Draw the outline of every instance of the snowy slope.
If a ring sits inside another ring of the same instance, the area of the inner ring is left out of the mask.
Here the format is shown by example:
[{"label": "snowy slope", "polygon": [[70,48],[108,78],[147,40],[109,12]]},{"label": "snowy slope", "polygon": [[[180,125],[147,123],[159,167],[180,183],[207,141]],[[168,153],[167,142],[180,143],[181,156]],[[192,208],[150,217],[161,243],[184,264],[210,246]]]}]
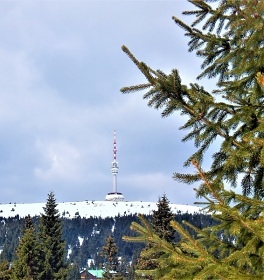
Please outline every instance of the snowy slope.
[{"label": "snowy slope", "polygon": [[[122,216],[132,214],[152,214],[152,211],[157,209],[156,202],[142,202],[138,201],[128,202],[121,202],[99,201],[84,201],[80,202],[70,202],[58,203],[57,208],[62,216],[68,218],[73,218],[79,215],[80,217],[89,218],[90,216],[95,217],[101,216],[102,218],[109,217],[113,217],[118,215]],[[24,217],[28,214],[32,216],[40,215],[40,213],[43,213],[43,208],[46,204],[44,203],[20,204],[12,203],[8,204],[0,204],[0,216],[8,218],[17,215]],[[200,208],[195,206],[187,205],[170,204],[171,209],[173,213],[179,212],[184,213],[188,212],[189,213],[200,212]]]}]

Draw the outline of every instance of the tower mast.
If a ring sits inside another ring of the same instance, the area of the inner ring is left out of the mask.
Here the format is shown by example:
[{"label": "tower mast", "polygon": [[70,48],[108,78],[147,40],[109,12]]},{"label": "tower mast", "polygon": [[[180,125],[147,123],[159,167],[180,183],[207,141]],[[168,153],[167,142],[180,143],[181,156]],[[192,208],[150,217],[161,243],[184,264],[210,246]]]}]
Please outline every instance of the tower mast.
[{"label": "tower mast", "polygon": [[113,201],[117,202],[120,201],[124,201],[124,197],[122,193],[118,192],[117,191],[117,176],[119,168],[118,166],[117,157],[117,148],[116,135],[116,131],[114,131],[114,135],[113,150],[113,159],[111,168],[111,172],[113,176],[113,192],[108,193],[105,198],[106,201]]},{"label": "tower mast", "polygon": [[114,131],[114,135],[113,150],[113,160],[111,170],[113,177],[113,193],[117,193],[117,176],[119,167],[118,166],[118,162],[116,160],[117,149],[116,140],[116,131]]}]

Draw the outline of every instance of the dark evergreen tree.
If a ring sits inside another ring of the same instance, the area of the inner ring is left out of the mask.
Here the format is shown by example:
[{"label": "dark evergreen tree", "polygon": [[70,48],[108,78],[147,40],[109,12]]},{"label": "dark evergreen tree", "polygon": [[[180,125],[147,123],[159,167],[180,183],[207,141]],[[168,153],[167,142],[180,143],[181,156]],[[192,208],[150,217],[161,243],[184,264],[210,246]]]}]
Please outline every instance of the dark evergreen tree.
[{"label": "dark evergreen tree", "polygon": [[11,273],[10,265],[8,261],[6,260],[1,262],[0,263],[0,280],[11,280],[13,279]]},{"label": "dark evergreen tree", "polygon": [[44,269],[40,275],[42,280],[56,280],[54,279],[62,280],[67,278],[68,269],[65,260],[65,243],[62,237],[62,224],[60,218],[59,211],[56,209],[57,205],[55,197],[53,192],[49,192],[46,204],[46,206],[42,208],[44,209],[44,214],[41,214],[40,220],[39,233],[39,239],[42,252],[43,256]]},{"label": "dark evergreen tree", "polygon": [[[174,216],[169,205],[169,201],[165,194],[158,200],[157,205],[158,209],[153,211],[153,216],[151,224],[155,233],[161,238],[171,243],[173,241],[175,233],[175,229],[171,227],[170,223],[174,218]],[[153,252],[152,243],[147,243],[145,248],[141,252],[140,257],[137,264],[137,274],[136,279],[154,279],[153,273],[155,273],[155,269],[157,269],[159,265],[157,259],[160,258],[163,253],[161,252]]]},{"label": "dark evergreen tree", "polygon": [[113,237],[109,236],[106,241],[106,245],[102,247],[101,256],[103,257],[104,263],[103,263],[105,271],[103,275],[105,279],[118,279],[122,280],[124,279],[121,275],[119,268],[118,253],[118,249],[115,242]]},{"label": "dark evergreen tree", "polygon": [[[173,16],[174,21],[183,28],[189,38],[189,50],[194,52],[203,59],[202,72],[198,77],[218,78],[217,89],[211,92],[206,91],[203,87],[197,84],[183,85],[178,70],[173,69],[169,75],[159,70],[154,70],[139,60],[123,45],[123,50],[145,76],[147,82],[135,86],[123,88],[121,92],[131,92],[141,90],[147,90],[143,98],[149,99],[149,106],[163,109],[162,116],[166,117],[177,111],[188,118],[181,128],[190,130],[182,141],[194,140],[197,151],[186,160],[185,166],[193,164],[197,170],[196,174],[183,174],[175,173],[173,177],[181,182],[191,183],[200,181],[200,186],[196,191],[198,196],[205,199],[204,205],[219,223],[214,226],[202,230],[185,221],[185,225],[197,233],[196,239],[178,223],[173,221],[170,225],[181,235],[181,240],[175,245],[159,237],[146,220],[140,217],[141,223],[132,223],[132,228],[139,233],[139,237],[127,237],[126,240],[152,243],[153,252],[164,252],[167,259],[159,258],[159,266],[155,272],[155,279],[263,279],[264,275],[264,170],[264,50],[264,0],[189,0],[196,8],[183,14],[197,17],[190,26]],[[214,143],[215,152],[212,157],[212,164],[208,171],[203,171],[202,166],[207,150]],[[233,187],[242,186],[243,196],[225,188],[226,184]],[[208,4],[215,1],[219,6]],[[220,92],[221,98],[217,98]]]},{"label": "dark evergreen tree", "polygon": [[175,232],[175,230],[171,227],[170,223],[174,218],[174,216],[169,205],[169,201],[165,194],[158,200],[157,205],[158,209],[157,210],[153,210],[153,219],[151,223],[155,232],[159,237],[164,239],[169,242],[172,242],[174,238]]},{"label": "dark evergreen tree", "polygon": [[19,241],[19,244],[16,251],[16,258],[12,265],[12,275],[13,279],[21,280],[24,279],[31,280],[35,280],[39,279],[39,274],[43,269],[43,263],[40,257],[41,252],[40,251],[39,243],[37,239],[35,230],[30,216],[25,217],[25,227],[23,231],[22,230],[22,235]]},{"label": "dark evergreen tree", "polygon": [[15,252],[16,249],[18,245],[19,241],[18,237],[20,236],[20,229],[22,226],[23,222],[22,220],[22,224],[20,220],[16,215],[16,217],[4,219],[6,224],[7,222],[8,226],[3,225],[4,230],[2,234],[3,234],[4,238],[4,245],[3,243],[1,244],[2,248],[2,251],[0,255],[0,261],[4,261],[7,260],[8,262],[12,262]]},{"label": "dark evergreen tree", "polygon": [[70,267],[69,270],[70,270],[68,275],[67,280],[80,280],[80,271],[79,267],[77,263],[73,263]]}]

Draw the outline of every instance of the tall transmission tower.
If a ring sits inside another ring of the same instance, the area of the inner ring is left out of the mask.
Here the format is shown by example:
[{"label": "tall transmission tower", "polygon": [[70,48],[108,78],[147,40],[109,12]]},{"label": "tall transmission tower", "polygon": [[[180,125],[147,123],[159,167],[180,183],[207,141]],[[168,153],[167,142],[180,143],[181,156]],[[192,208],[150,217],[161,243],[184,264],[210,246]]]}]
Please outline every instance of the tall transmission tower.
[{"label": "tall transmission tower", "polygon": [[117,176],[119,168],[118,166],[117,157],[117,146],[116,135],[116,131],[114,131],[113,151],[113,159],[111,168],[111,172],[113,176],[113,192],[107,194],[105,200],[112,201],[124,201],[124,197],[122,193],[118,192],[117,191]]},{"label": "tall transmission tower", "polygon": [[111,170],[113,177],[113,193],[117,193],[117,176],[119,168],[118,166],[118,162],[116,160],[117,151],[116,140],[116,131],[114,131],[114,135],[113,150],[113,160]]}]

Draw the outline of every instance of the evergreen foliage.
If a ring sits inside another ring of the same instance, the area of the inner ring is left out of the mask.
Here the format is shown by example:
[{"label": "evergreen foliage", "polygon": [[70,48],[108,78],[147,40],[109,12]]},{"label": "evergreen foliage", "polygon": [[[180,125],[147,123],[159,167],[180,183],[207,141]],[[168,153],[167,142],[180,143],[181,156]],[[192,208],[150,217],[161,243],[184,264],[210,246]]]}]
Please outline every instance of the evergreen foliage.
[{"label": "evergreen foliage", "polygon": [[[181,240],[174,244],[159,237],[149,223],[140,215],[140,223],[133,222],[131,228],[138,233],[138,237],[124,237],[125,240],[132,242],[142,242],[151,244],[151,250],[146,250],[144,257],[146,258],[150,257],[154,254],[161,253],[160,257],[157,261],[159,266],[153,271],[144,271],[145,275],[153,275],[155,279],[263,279],[264,273],[264,206],[262,201],[245,197],[231,191],[227,191],[222,188],[221,191],[214,191],[212,185],[207,182],[209,188],[212,193],[211,198],[207,197],[209,210],[219,222],[219,224],[201,229],[188,222],[184,222],[184,224],[197,232],[198,237],[194,237],[178,222],[172,220],[171,225],[181,236]],[[235,206],[227,205],[230,200],[234,202]]]},{"label": "evergreen foliage", "polygon": [[106,279],[117,279],[121,280],[125,279],[121,276],[121,274],[119,270],[118,249],[115,242],[113,237],[109,236],[107,239],[106,244],[102,249],[101,254],[104,260],[104,269],[105,271],[103,275],[105,280]]},{"label": "evergreen foliage", "polygon": [[1,236],[0,240],[1,242],[0,246],[2,247],[2,251],[0,255],[0,261],[4,261],[6,260],[9,262],[11,262],[15,253],[15,251],[18,245],[19,241],[18,237],[20,236],[20,229],[22,226],[23,222],[22,220],[22,224],[20,220],[17,216],[13,218],[8,218],[4,220],[4,224],[1,224]]},{"label": "evergreen foliage", "polygon": [[11,270],[10,270],[9,266],[10,266],[8,261],[6,260],[1,262],[0,263],[0,280],[12,280]]},{"label": "evergreen foliage", "polygon": [[77,263],[73,263],[70,268],[70,270],[69,274],[67,278],[67,280],[80,280],[80,269]]},{"label": "evergreen foliage", "polygon": [[174,216],[169,205],[169,201],[165,194],[158,200],[157,205],[158,209],[153,211],[153,216],[152,225],[155,232],[159,237],[164,239],[169,242],[172,242],[174,238],[175,232],[175,230],[171,227],[170,223],[173,219],[174,221]]},{"label": "evergreen foliage", "polygon": [[[165,240],[168,242],[173,242],[175,235],[175,230],[171,227],[170,222],[174,220],[174,216],[170,209],[169,202],[165,194],[157,201],[157,210],[154,210],[151,222],[154,231],[160,238]],[[159,266],[157,259],[160,258],[163,253],[161,252],[153,252],[152,243],[147,243],[146,247],[141,251],[140,256],[137,263],[137,268],[136,279],[154,279],[153,274]]]},{"label": "evergreen foliage", "polygon": [[[144,218],[140,216],[140,223],[132,223],[131,228],[138,233],[137,237],[124,237],[128,241],[151,243],[152,252],[148,251],[149,255],[155,253],[163,253],[158,260],[159,267],[155,270],[154,279],[264,279],[264,166],[264,55],[264,2],[260,0],[203,0],[190,0],[196,9],[182,14],[195,16],[193,23],[189,26],[174,16],[175,23],[184,29],[189,39],[189,51],[195,51],[197,55],[203,59],[202,72],[197,78],[218,78],[217,89],[210,93],[196,83],[185,85],[181,83],[179,72],[174,68],[169,75],[159,70],[153,70],[143,62],[139,62],[126,46],[121,47],[147,79],[146,83],[121,89],[123,93],[145,90],[144,98],[149,100],[148,106],[163,110],[161,116],[166,117],[175,112],[179,112],[187,117],[187,122],[180,128],[189,130],[183,141],[194,140],[197,151],[186,160],[185,166],[194,165],[197,170],[196,174],[174,174],[174,179],[188,184],[199,181],[201,185],[196,190],[197,196],[205,199],[204,207],[218,220],[218,224],[201,230],[190,223],[184,222],[186,226],[197,232],[197,238],[192,237],[187,230],[174,220],[170,225],[180,234],[181,240],[174,244],[163,239]],[[201,168],[207,149],[213,144],[217,151],[213,154],[211,167],[205,171]],[[225,189],[226,185],[232,187],[241,186],[243,195]],[[211,2],[218,2],[218,7],[208,4]],[[220,144],[218,149],[215,142],[216,138]]]},{"label": "evergreen foliage", "polygon": [[[130,228],[131,223],[138,220],[137,215],[128,215],[126,216],[119,216],[112,218],[104,218],[99,217],[81,218],[80,217],[71,219],[65,218],[61,219],[63,231],[62,238],[66,243],[66,247],[69,251],[68,258],[68,262],[72,264],[76,263],[81,270],[87,268],[87,259],[94,259],[88,268],[91,269],[100,269],[104,260],[98,251],[105,245],[105,241],[110,234],[113,234],[114,239],[118,249],[118,254],[121,258],[120,271],[122,275],[126,275],[126,280],[132,280],[136,279],[134,273],[136,263],[141,251],[144,247],[144,243],[129,243],[122,240],[123,235],[136,235]],[[16,257],[15,253],[17,248],[9,247],[8,244],[18,244],[24,234],[25,218],[6,218],[0,217],[0,247],[4,249],[1,253],[1,259],[5,256],[10,256],[10,260],[6,263],[15,263]],[[199,213],[182,213],[179,211],[174,218],[177,221],[182,225],[182,221],[185,220],[199,228],[206,227],[216,223],[210,216]],[[31,218],[37,233],[38,238],[40,218],[38,216]],[[71,266],[69,274],[72,275],[76,272],[76,267]],[[144,216],[150,223],[153,219],[151,215]],[[187,229],[193,237],[195,232],[191,229]],[[175,235],[175,241],[179,241],[179,235]],[[11,270],[3,272],[10,274]],[[44,256],[40,259],[45,260]],[[114,233],[112,231],[114,227]]]},{"label": "evergreen foliage", "polygon": [[12,265],[12,275],[13,279],[21,280],[24,279],[31,280],[35,280],[39,279],[39,274],[43,268],[43,267],[40,255],[41,254],[39,244],[36,235],[35,229],[30,216],[25,218],[25,228],[20,239],[19,244],[16,251],[16,258]]},{"label": "evergreen foliage", "polygon": [[56,209],[57,205],[55,197],[53,192],[49,192],[47,200],[46,205],[47,206],[43,207],[44,211],[40,218],[39,235],[39,239],[42,252],[43,256],[44,269],[41,274],[41,279],[45,280],[49,279],[50,280],[56,279],[60,280],[65,279],[68,273],[67,266],[65,260],[65,243],[62,237],[62,223],[60,219],[59,211]]},{"label": "evergreen foliage", "polygon": [[[219,149],[213,156],[213,160],[210,170],[204,173],[207,178],[221,184],[224,180],[235,187],[239,182],[239,174],[243,175],[242,184],[243,192],[246,196],[251,194],[260,199],[264,196],[263,180],[264,172],[263,165],[264,161],[263,136],[263,103],[264,99],[262,86],[259,82],[264,72],[263,59],[264,61],[263,42],[264,25],[263,20],[263,1],[257,0],[244,0],[210,1],[190,0],[198,10],[183,12],[188,15],[195,15],[196,19],[190,27],[174,16],[174,21],[185,30],[186,36],[190,37],[189,46],[189,51],[196,51],[197,55],[203,58],[202,66],[204,70],[198,78],[207,77],[219,77],[216,91],[210,93],[197,84],[183,85],[178,71],[174,68],[169,75],[159,70],[155,71],[144,63],[137,60],[127,47],[121,47],[147,79],[147,83],[121,88],[122,92],[127,93],[142,90],[148,90],[144,95],[144,99],[149,99],[148,105],[157,109],[163,109],[162,116],[166,117],[177,111],[189,118],[181,128],[191,131],[183,138],[183,141],[194,140],[197,151],[186,160],[185,165],[189,166],[194,158],[201,166],[206,151],[217,138],[221,143]],[[198,194],[203,195],[207,190],[198,174],[181,174],[175,173],[174,178],[182,182],[190,183],[201,180],[201,184]],[[219,2],[219,7],[214,9],[206,2]],[[215,98],[220,92],[223,102]],[[201,30],[194,27],[201,24],[204,20]]]}]

